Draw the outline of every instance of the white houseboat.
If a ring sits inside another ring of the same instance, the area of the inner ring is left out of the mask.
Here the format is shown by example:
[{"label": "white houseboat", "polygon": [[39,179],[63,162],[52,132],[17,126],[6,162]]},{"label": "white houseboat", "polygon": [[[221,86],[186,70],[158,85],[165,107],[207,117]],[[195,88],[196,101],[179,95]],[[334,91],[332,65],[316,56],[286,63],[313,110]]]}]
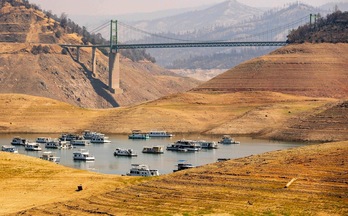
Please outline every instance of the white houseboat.
[{"label": "white houseboat", "polygon": [[218,144],[216,142],[212,141],[211,141],[199,140],[201,141],[197,141],[201,146],[202,149],[216,149],[218,148]]},{"label": "white houseboat", "polygon": [[84,149],[81,149],[78,151],[73,152],[73,159],[76,160],[90,161],[94,161],[95,159],[96,158],[92,155],[90,155],[88,150]]},{"label": "white houseboat", "polygon": [[224,135],[220,141],[217,143],[224,144],[240,144],[240,143],[239,141],[235,141],[233,138],[228,135]]},{"label": "white houseboat", "polygon": [[27,139],[22,138],[18,137],[14,137],[11,142],[11,145],[21,145],[23,146],[29,142]]},{"label": "white houseboat", "polygon": [[170,133],[165,132],[167,131],[150,131],[149,133],[149,137],[171,137],[174,136]]},{"label": "white houseboat", "polygon": [[132,134],[131,134],[127,137],[130,139],[148,139],[150,138],[148,133],[144,133],[139,130],[134,130],[133,129]]},{"label": "white houseboat", "polygon": [[1,147],[1,151],[12,153],[18,153],[18,149],[17,148],[13,146],[4,145]]},{"label": "white houseboat", "polygon": [[170,145],[168,145],[166,149],[168,150],[175,151],[197,151],[201,150],[201,146],[197,141],[189,140],[179,140],[174,143]]},{"label": "white houseboat", "polygon": [[46,151],[44,152],[43,152],[41,157],[40,157],[41,159],[56,163],[59,163],[60,161],[60,157],[54,156],[56,155],[52,152],[50,151]]},{"label": "white houseboat", "polygon": [[45,148],[60,149],[62,148],[62,145],[66,143],[66,141],[56,140],[52,140],[50,141],[45,143]]},{"label": "white houseboat", "polygon": [[156,146],[150,147],[144,146],[146,147],[143,147],[142,153],[146,153],[157,154],[163,154],[164,152],[164,148],[161,146]]},{"label": "white houseboat", "polygon": [[123,149],[117,148],[114,153],[114,156],[126,156],[130,157],[137,156],[137,153],[132,150],[134,149]]},{"label": "white houseboat", "polygon": [[91,140],[89,141],[92,143],[108,143],[112,142],[107,138],[109,137],[107,137],[103,134],[98,134],[94,136],[93,136]]},{"label": "white houseboat", "polygon": [[173,172],[177,172],[178,171],[187,169],[194,168],[195,166],[189,163],[186,163],[185,160],[180,160],[178,164],[177,165],[178,168],[175,170],[173,170]]},{"label": "white houseboat", "polygon": [[39,137],[36,139],[36,143],[46,143],[52,141],[52,139],[47,137]]},{"label": "white houseboat", "polygon": [[82,134],[83,138],[89,140],[91,140],[94,136],[98,134],[99,133],[88,130],[85,130]]},{"label": "white houseboat", "polygon": [[80,140],[80,139],[76,140],[71,140],[70,143],[71,145],[76,146],[85,146],[90,144],[88,140],[84,139]]},{"label": "white houseboat", "polygon": [[132,164],[132,168],[131,168],[129,173],[127,173],[127,176],[142,176],[146,177],[155,176],[159,176],[159,171],[154,169],[151,170],[147,165],[143,164]]},{"label": "white houseboat", "polygon": [[42,149],[39,143],[33,142],[29,143],[28,142],[25,146],[25,150],[32,151],[41,151]]}]

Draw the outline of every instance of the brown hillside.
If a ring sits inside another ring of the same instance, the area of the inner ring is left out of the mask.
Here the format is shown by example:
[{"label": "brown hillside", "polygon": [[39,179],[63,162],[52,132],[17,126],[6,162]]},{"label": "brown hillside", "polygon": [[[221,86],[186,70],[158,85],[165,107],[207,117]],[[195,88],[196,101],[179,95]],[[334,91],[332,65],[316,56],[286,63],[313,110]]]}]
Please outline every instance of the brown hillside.
[{"label": "brown hillside", "polygon": [[[152,215],[348,215],[348,172],[348,142],[342,142],[309,146],[280,151],[266,153],[228,161],[216,163],[159,177],[146,179],[139,183],[134,182],[140,178],[135,177],[133,182],[123,186],[122,183],[130,180],[123,177],[115,177],[113,182],[111,176],[100,175],[68,169],[64,169],[57,165],[52,165],[36,159],[23,156],[10,157],[13,155],[0,152],[0,163],[4,166],[0,171],[0,177],[2,181],[0,185],[0,197],[1,203],[0,214],[17,215]],[[88,189],[75,193],[75,186],[79,184],[76,178],[81,178],[82,183]],[[285,189],[286,184],[295,178],[295,182]]]},{"label": "brown hillside", "polygon": [[155,129],[161,129],[177,133],[231,134],[291,140],[318,141],[325,141],[348,140],[348,129],[347,125],[348,108],[345,102],[339,102],[335,99],[325,99],[311,98],[267,92],[244,92],[220,94],[190,93],[174,95],[133,107],[96,110],[79,108],[68,104],[45,98],[24,95],[0,94],[0,133],[47,133],[80,132],[87,129],[108,133],[129,133],[134,129],[149,131]]},{"label": "brown hillside", "polygon": [[269,91],[313,97],[323,97],[348,98],[348,84],[347,80],[348,76],[348,43],[332,44],[323,43],[325,44],[309,44],[289,45],[281,48],[269,54],[246,62],[218,76],[194,89],[194,91],[217,91],[222,92],[255,91]]},{"label": "brown hillside", "polygon": [[285,129],[280,132],[275,132],[272,136],[273,138],[282,139],[285,137],[296,137],[300,140],[332,141],[343,140],[348,140],[347,132],[348,134],[348,101],[330,104],[312,113],[306,117],[302,116],[293,119],[288,123],[289,127]]},{"label": "brown hillside", "polygon": [[[62,48],[57,43],[81,44],[81,38],[74,34],[66,34],[62,28],[40,11],[23,7],[13,7],[8,4],[0,10],[0,93],[19,93],[47,97],[82,107],[101,108],[124,106],[145,101],[153,100],[166,95],[188,90],[200,84],[197,80],[181,77],[158,66],[149,62],[136,63],[121,57],[121,88],[125,91],[121,94],[110,94],[107,89],[108,79],[108,58],[101,53],[97,51],[97,72],[95,77],[91,75],[91,59],[92,53],[91,49],[82,49],[80,62],[74,61],[74,51],[71,56],[62,54]],[[62,36],[56,37],[57,31],[63,32]]]}]

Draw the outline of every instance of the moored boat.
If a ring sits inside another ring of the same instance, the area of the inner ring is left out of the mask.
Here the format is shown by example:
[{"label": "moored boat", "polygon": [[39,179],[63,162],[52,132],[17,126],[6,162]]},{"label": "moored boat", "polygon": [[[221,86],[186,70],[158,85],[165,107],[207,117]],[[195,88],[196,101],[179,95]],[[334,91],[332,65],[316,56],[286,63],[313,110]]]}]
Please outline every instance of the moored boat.
[{"label": "moored boat", "polygon": [[153,176],[159,176],[159,171],[155,169],[149,169],[149,167],[147,165],[143,164],[132,164],[132,168],[131,168],[129,173],[127,173],[127,176],[142,176],[146,177]]},{"label": "moored boat", "polygon": [[45,143],[45,148],[59,149],[63,146],[62,145],[66,143],[66,141],[56,140],[52,140],[50,141]]},{"label": "moored boat", "polygon": [[44,152],[43,152],[41,157],[40,157],[41,159],[57,163],[61,162],[60,161],[60,157],[54,156],[56,155],[52,152],[50,151],[46,151]]},{"label": "moored boat", "polygon": [[79,139],[80,136],[76,134],[72,134],[68,133],[70,134],[62,134],[60,138],[58,138],[62,141],[69,141],[77,139]]},{"label": "moored boat", "polygon": [[157,154],[163,154],[164,152],[164,148],[161,146],[156,146],[150,147],[144,146],[146,147],[143,147],[142,153],[146,153]]},{"label": "moored boat", "polygon": [[187,169],[194,168],[195,166],[190,163],[186,163],[184,160],[180,160],[178,164],[177,165],[178,168],[175,170],[172,171],[175,172]]},{"label": "moored boat", "polygon": [[174,136],[172,134],[165,131],[151,131],[147,134],[149,134],[149,137],[170,137]]},{"label": "moored boat", "polygon": [[134,130],[133,129],[132,134],[131,134],[127,137],[130,139],[148,139],[150,138],[148,133],[144,133],[139,130]]},{"label": "moored boat", "polygon": [[75,160],[90,161],[94,161],[95,159],[95,157],[89,153],[89,151],[85,149],[80,149],[80,150],[73,152],[73,159]]},{"label": "moored boat", "polygon": [[239,141],[235,141],[233,138],[228,135],[224,135],[220,141],[217,143],[224,144],[240,144],[240,143]]},{"label": "moored boat", "polygon": [[98,134],[94,136],[93,137],[90,141],[92,143],[108,143],[112,142],[107,138],[109,137],[107,137],[103,134]]},{"label": "moored boat", "polygon": [[85,139],[79,140],[81,139],[77,140],[71,140],[70,143],[71,145],[76,146],[84,146],[89,145],[89,141]]},{"label": "moored boat", "polygon": [[32,151],[41,151],[42,149],[39,143],[34,142],[30,142],[25,145],[25,150]]},{"label": "moored boat", "polygon": [[18,149],[17,148],[13,146],[4,145],[1,147],[1,151],[12,153],[18,153]]},{"label": "moored boat", "polygon": [[28,140],[20,137],[14,137],[11,142],[11,145],[21,145],[23,146],[29,142]]},{"label": "moored boat", "polygon": [[52,139],[48,137],[39,137],[36,139],[36,143],[46,143],[52,141]]},{"label": "moored boat", "polygon": [[201,141],[197,141],[201,146],[202,149],[217,149],[218,147],[218,146],[214,141],[210,141],[200,140]]},{"label": "moored boat", "polygon": [[117,148],[114,153],[114,156],[125,156],[132,157],[137,156],[137,155],[136,151],[135,153],[133,149],[123,149]]},{"label": "moored boat", "polygon": [[83,138],[89,140],[91,140],[94,136],[98,134],[97,132],[89,131],[90,130],[85,130],[82,134]]},{"label": "moored boat", "polygon": [[189,140],[179,140],[174,143],[169,145],[168,145],[166,149],[168,150],[175,151],[188,151],[192,152],[201,150],[201,146],[197,141]]}]

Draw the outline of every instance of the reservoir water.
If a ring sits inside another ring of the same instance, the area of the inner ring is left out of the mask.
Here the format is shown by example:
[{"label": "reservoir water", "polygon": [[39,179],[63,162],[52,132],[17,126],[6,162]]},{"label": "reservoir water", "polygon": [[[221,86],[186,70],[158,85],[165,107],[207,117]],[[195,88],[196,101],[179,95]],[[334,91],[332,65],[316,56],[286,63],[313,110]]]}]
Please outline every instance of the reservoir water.
[{"label": "reservoir water", "polygon": [[[164,154],[145,154],[141,152],[144,146],[154,146],[159,145],[164,147],[180,139],[204,140],[215,141],[216,143],[220,140],[221,136],[208,136],[194,134],[190,135],[176,135],[170,138],[152,138],[145,140],[129,140],[127,135],[107,135],[112,143],[98,144],[92,144],[85,146],[79,146],[73,149],[45,149],[45,145],[41,143],[42,151],[36,152],[26,151],[23,146],[16,146],[21,154],[36,157],[40,157],[43,151],[50,151],[55,152],[56,156],[60,157],[60,164],[69,167],[107,174],[116,174],[123,175],[127,173],[131,167],[131,164],[147,164],[152,169],[158,169],[161,175],[173,172],[177,167],[178,161],[183,160],[195,166],[203,165],[216,162],[218,158],[227,158],[234,159],[262,153],[272,151],[302,146],[307,144],[302,143],[274,141],[269,140],[255,139],[248,137],[235,137],[235,140],[240,141],[240,144],[218,144],[218,149],[207,150],[203,149],[197,152],[178,152],[165,150]],[[0,145],[9,145],[13,137],[18,136],[34,141],[39,137],[45,137],[58,138],[60,134],[17,134],[15,135],[0,135]],[[77,161],[73,161],[73,152],[80,148],[87,149],[95,156],[95,161],[91,162]],[[132,149],[137,152],[138,157],[130,157],[114,156],[114,152],[116,148]]]}]

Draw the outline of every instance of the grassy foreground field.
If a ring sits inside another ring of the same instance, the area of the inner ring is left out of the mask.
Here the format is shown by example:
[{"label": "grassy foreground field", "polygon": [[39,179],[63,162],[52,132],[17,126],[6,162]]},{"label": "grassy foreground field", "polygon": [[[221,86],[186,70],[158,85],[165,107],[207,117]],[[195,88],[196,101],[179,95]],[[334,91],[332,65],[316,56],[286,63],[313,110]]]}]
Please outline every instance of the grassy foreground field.
[{"label": "grassy foreground field", "polygon": [[[314,145],[286,150],[266,153],[228,161],[215,163],[201,167],[153,178],[124,177],[98,174],[67,168],[31,157],[0,152],[0,163],[2,168],[0,172],[0,215],[201,215],[205,214],[212,215],[348,215],[348,142]],[[74,191],[80,183],[85,189],[79,192]],[[297,178],[288,188],[284,186],[294,178]]]}]

